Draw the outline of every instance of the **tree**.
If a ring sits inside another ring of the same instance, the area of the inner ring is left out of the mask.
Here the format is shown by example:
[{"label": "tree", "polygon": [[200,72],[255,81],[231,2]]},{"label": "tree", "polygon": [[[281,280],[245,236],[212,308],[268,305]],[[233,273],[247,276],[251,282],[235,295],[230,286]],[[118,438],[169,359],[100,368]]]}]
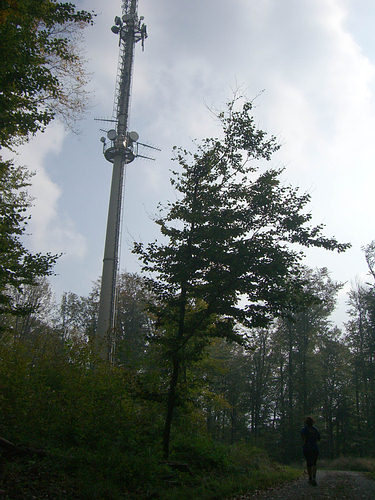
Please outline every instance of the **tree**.
[{"label": "tree", "polygon": [[247,395],[247,389],[249,382],[251,366],[251,361],[243,347],[220,339],[215,339],[210,344],[203,359],[193,367],[194,379],[201,382],[200,392],[201,404],[205,418],[208,432],[216,439],[232,444],[241,439],[246,439],[249,434],[248,424],[249,402]]},{"label": "tree", "polygon": [[24,168],[16,167],[10,162],[0,163],[0,314],[26,314],[30,313],[30,305],[15,302],[12,298],[12,290],[21,291],[23,287],[37,285],[41,277],[50,275],[58,256],[49,254],[43,255],[39,253],[33,254],[24,247],[21,238],[24,233],[29,217],[27,213],[30,201],[24,189],[28,186],[30,176]]},{"label": "tree", "polygon": [[176,148],[176,158],[182,170],[173,173],[171,182],[180,194],[179,200],[170,203],[157,222],[167,243],[135,244],[135,250],[143,262],[143,269],[153,275],[149,282],[157,298],[157,305],[152,307],[158,329],[157,336],[170,363],[170,379],[163,442],[164,456],[169,454],[170,433],[181,365],[198,359],[212,336],[242,341],[236,325],[241,324],[250,327],[265,326],[276,316],[282,315],[287,303],[296,309],[307,302],[303,288],[304,280],[300,265],[303,251],[292,249],[292,244],[321,247],[332,250],[344,251],[350,245],[337,243],[336,239],[323,236],[321,226],[310,226],[311,214],[303,212],[310,196],[298,194],[298,189],[281,185],[279,177],[282,170],[270,169],[260,172],[255,160],[269,160],[278,147],[274,137],[268,138],[264,132],[256,128],[251,114],[252,104],[247,102],[238,110],[234,99],[226,111],[217,115],[223,130],[223,137],[205,139],[192,154]]},{"label": "tree", "polygon": [[369,270],[370,274],[375,281],[375,240],[370,243],[370,244],[366,245],[363,249],[365,253],[365,257]]},{"label": "tree", "polygon": [[152,324],[151,319],[146,309],[146,303],[152,300],[143,279],[138,275],[134,273],[122,273],[119,277],[117,285],[117,307],[115,323],[115,348],[114,359],[115,363],[130,368],[139,368],[142,364],[146,346],[146,337],[152,332]]},{"label": "tree", "polygon": [[[372,441],[367,437],[375,431],[375,394],[374,390],[375,378],[375,283],[370,283],[358,284],[356,289],[351,290],[348,300],[350,320],[347,324],[347,338],[353,360],[353,371],[352,376],[355,389],[356,424],[360,447],[360,451],[369,450],[374,453],[375,449]],[[375,279],[375,241],[363,248],[370,275]]]},{"label": "tree", "polygon": [[93,22],[93,13],[77,10],[73,3],[54,0],[24,0],[2,2],[0,9],[0,57],[2,62],[0,68],[0,146],[11,148],[42,129],[58,114],[67,123],[72,123],[85,107],[85,88],[86,78],[78,43],[79,34],[83,27]]},{"label": "tree", "polygon": [[352,395],[351,369],[350,365],[351,359],[348,347],[340,338],[340,331],[333,329],[322,335],[319,340],[319,349],[316,355],[318,362],[318,371],[314,382],[319,388],[319,401],[325,426],[322,438],[325,442],[325,454],[331,458],[347,453],[358,452],[355,448],[356,432],[352,425],[352,417],[355,413]]},{"label": "tree", "polygon": [[59,321],[58,323],[61,330],[62,336],[65,339],[77,334],[83,336],[85,335],[86,323],[85,319],[86,305],[87,301],[85,297],[81,297],[72,292],[64,292],[61,298],[59,310]]},{"label": "tree", "polygon": [[46,277],[41,277],[35,285],[24,285],[18,289],[12,287],[7,291],[14,309],[22,312],[22,314],[12,315],[2,315],[1,321],[8,331],[12,331],[14,336],[19,338],[28,339],[36,336],[40,333],[44,334],[51,329],[54,322],[54,308],[53,295],[49,284]]},{"label": "tree", "polygon": [[[38,131],[42,131],[55,115],[59,115],[66,122],[72,122],[83,109],[85,104],[85,76],[82,58],[79,54],[78,38],[83,27],[92,23],[93,15],[85,11],[77,11],[73,3],[54,0],[9,0],[0,4],[0,57],[2,62],[0,67],[0,147],[12,149],[20,143],[26,141]],[[24,168],[14,166],[11,161],[4,161],[0,159],[0,313],[29,314],[31,309],[12,305],[11,288],[20,293],[23,286],[34,286],[41,277],[50,275],[57,256],[30,253],[24,246],[21,240],[28,219],[26,212],[31,204],[24,189],[29,185],[30,176]]]}]

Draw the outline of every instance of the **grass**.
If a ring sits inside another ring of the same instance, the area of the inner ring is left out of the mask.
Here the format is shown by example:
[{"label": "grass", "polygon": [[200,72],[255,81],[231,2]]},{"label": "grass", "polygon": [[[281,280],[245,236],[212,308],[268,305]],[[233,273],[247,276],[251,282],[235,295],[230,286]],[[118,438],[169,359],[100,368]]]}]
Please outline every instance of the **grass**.
[{"label": "grass", "polygon": [[345,457],[344,456],[331,460],[321,460],[320,466],[324,469],[349,471],[362,472],[368,477],[375,480],[375,459],[367,457]]},{"label": "grass", "polygon": [[319,468],[333,470],[353,471],[366,472],[373,473],[375,478],[375,459],[363,457],[358,457],[342,456],[335,459],[330,460],[326,459],[319,460]]}]

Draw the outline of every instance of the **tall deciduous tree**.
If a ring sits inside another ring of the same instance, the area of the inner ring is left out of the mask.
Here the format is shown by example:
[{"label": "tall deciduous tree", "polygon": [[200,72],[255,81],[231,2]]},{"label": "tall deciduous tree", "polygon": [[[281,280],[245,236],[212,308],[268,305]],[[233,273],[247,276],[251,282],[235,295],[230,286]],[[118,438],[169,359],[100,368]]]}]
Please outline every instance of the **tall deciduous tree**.
[{"label": "tall deciduous tree", "polygon": [[152,324],[151,319],[146,309],[146,304],[150,299],[150,295],[142,277],[134,273],[122,273],[119,277],[117,288],[117,309],[115,323],[115,333],[116,337],[114,359],[115,363],[128,368],[139,368],[142,364],[144,356],[146,343],[146,337],[152,332]]},{"label": "tall deciduous tree", "polygon": [[170,362],[170,379],[163,441],[164,455],[168,457],[172,421],[181,364],[197,359],[210,338],[215,336],[240,340],[241,336],[236,330],[236,323],[251,326],[264,326],[274,317],[283,313],[286,304],[298,306],[305,302],[306,296],[303,289],[304,280],[300,264],[302,252],[292,248],[292,244],[321,247],[332,250],[344,251],[348,246],[322,234],[322,226],[310,226],[311,214],[304,212],[310,197],[289,186],[283,186],[280,181],[280,170],[272,169],[260,171],[255,160],[269,160],[278,147],[274,137],[268,138],[265,132],[257,129],[251,114],[252,104],[246,101],[238,110],[234,99],[226,111],[218,115],[223,131],[222,137],[203,140],[193,155],[177,148],[176,157],[181,169],[173,173],[172,184],[180,195],[178,200],[169,204],[165,212],[157,222],[167,242],[149,244],[146,248],[140,243],[134,247],[144,263],[144,270],[154,275],[150,282],[159,302],[152,310],[157,318],[159,339]]},{"label": "tall deciduous tree", "polygon": [[336,328],[321,335],[319,342],[319,349],[316,355],[318,363],[318,370],[315,382],[318,387],[316,391],[319,395],[316,399],[316,407],[321,409],[321,415],[325,425],[322,434],[322,438],[325,442],[325,454],[331,458],[342,454],[357,453],[356,444],[356,431],[353,427],[355,411],[352,388],[351,371],[350,363],[351,359],[348,347],[340,338],[340,333]]}]

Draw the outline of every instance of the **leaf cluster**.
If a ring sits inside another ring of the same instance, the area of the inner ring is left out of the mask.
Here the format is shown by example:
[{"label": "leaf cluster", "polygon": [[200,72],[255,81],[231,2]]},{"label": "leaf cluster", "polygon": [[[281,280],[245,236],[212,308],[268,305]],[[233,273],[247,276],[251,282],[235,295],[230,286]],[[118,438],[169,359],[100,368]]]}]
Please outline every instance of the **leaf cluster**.
[{"label": "leaf cluster", "polygon": [[2,1],[0,5],[0,56],[2,63],[0,67],[0,145],[10,148],[42,129],[58,114],[67,120],[75,117],[77,112],[81,112],[84,105],[84,89],[85,79],[81,57],[78,51],[78,34],[83,27],[93,22],[93,14],[85,11],[77,11],[73,3],[54,0],[23,0],[21,1]]},{"label": "leaf cluster", "polygon": [[30,175],[23,167],[15,167],[11,162],[0,162],[0,314],[7,313],[18,314],[28,312],[21,308],[14,307],[11,298],[11,288],[19,290],[26,285],[35,285],[41,276],[49,276],[52,272],[52,268],[59,256],[48,253],[44,255],[40,253],[33,254],[25,248],[22,238],[29,219],[28,210],[30,202],[28,195],[24,189],[29,185]]}]

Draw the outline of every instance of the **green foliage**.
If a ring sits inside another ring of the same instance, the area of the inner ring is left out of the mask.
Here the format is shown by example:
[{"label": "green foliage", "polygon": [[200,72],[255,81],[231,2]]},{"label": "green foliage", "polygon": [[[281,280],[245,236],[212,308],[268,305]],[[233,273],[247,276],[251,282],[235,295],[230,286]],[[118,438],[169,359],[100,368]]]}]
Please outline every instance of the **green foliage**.
[{"label": "green foliage", "polygon": [[202,435],[191,436],[189,440],[186,439],[186,434],[178,434],[173,441],[173,446],[171,452],[171,458],[187,463],[192,466],[194,471],[208,471],[213,470],[218,471],[228,469],[230,464],[229,449],[221,443],[213,441],[209,436]]},{"label": "green foliage", "polygon": [[[1,373],[4,386],[3,397],[3,410],[1,418],[1,427],[7,426],[9,438],[40,446],[46,444],[67,448],[81,446],[97,451],[108,445],[109,436],[120,447],[126,447],[131,439],[131,428],[135,423],[135,414],[129,421],[129,416],[139,411],[129,393],[123,391],[124,386],[132,386],[132,380],[128,379],[125,372],[99,365],[94,371],[88,368],[93,363],[86,345],[77,341],[63,342],[56,337],[50,338],[41,338],[32,345],[10,340],[3,352]],[[129,425],[128,434],[117,425],[122,420],[124,428]],[[21,414],[25,417],[20,422],[17,416]],[[30,443],[30,428],[34,429]]]},{"label": "green foliage", "polygon": [[[181,364],[181,376],[178,388],[170,458],[163,460],[160,444],[168,388],[169,368],[159,343],[144,344],[144,360],[131,368],[105,366],[91,355],[85,330],[69,329],[62,338],[61,329],[22,335],[3,335],[0,346],[0,435],[19,443],[45,448],[49,454],[45,459],[34,457],[17,459],[4,465],[4,478],[0,488],[12,493],[11,498],[31,498],[37,490],[40,497],[67,498],[134,498],[189,499],[193,497],[211,499],[226,498],[273,486],[297,477],[302,472],[275,465],[269,457],[283,461],[302,460],[299,430],[303,420],[303,403],[307,402],[309,412],[315,417],[322,436],[320,465],[328,467],[372,471],[372,459],[340,458],[337,462],[325,463],[323,457],[347,451],[351,454],[361,453],[361,447],[371,453],[371,422],[365,422],[365,407],[361,408],[361,434],[357,430],[356,400],[354,372],[358,353],[367,356],[367,344],[362,352],[355,343],[348,345],[327,319],[339,287],[322,270],[307,273],[312,286],[317,288],[321,299],[281,328],[279,321],[266,328],[247,331],[248,342],[243,347],[218,338],[212,341],[198,362]],[[304,393],[303,377],[304,369],[309,375]],[[138,298],[142,303],[142,294],[136,294]],[[77,302],[71,301],[73,311]]]},{"label": "green foliage", "polygon": [[52,497],[58,499],[82,498],[145,499],[151,497],[163,499],[190,498],[194,491],[199,498],[222,498],[240,491],[269,486],[277,482],[295,477],[296,472],[285,470],[271,463],[264,452],[242,444],[232,448],[216,442],[206,434],[199,418],[194,419],[193,410],[180,411],[175,430],[176,434],[170,462],[162,461],[159,439],[162,424],[161,415],[161,403],[142,397],[142,378],[122,368],[111,367],[92,357],[86,343],[78,340],[63,341],[59,335],[33,337],[32,341],[15,339],[10,335],[2,337],[0,347],[0,435],[18,444],[45,449],[47,457],[28,456],[16,458],[4,463],[0,489],[5,489],[9,497],[16,499],[30,498],[37,493],[38,498]]},{"label": "green foliage", "polygon": [[351,417],[354,421],[353,442],[353,448],[349,451],[353,454],[357,453],[375,455],[374,441],[370,437],[375,431],[375,394],[373,389],[375,382],[375,276],[374,268],[375,258],[375,241],[363,247],[371,281],[364,284],[359,284],[349,292],[348,310],[350,318],[346,326],[347,330],[347,341],[351,354],[351,377],[355,399],[351,411]]},{"label": "green foliage", "polygon": [[[205,139],[194,155],[178,149],[175,157],[181,168],[173,173],[172,184],[182,195],[177,201],[170,203],[158,222],[162,233],[170,240],[164,244],[151,243],[146,249],[136,244],[135,250],[144,262],[144,270],[158,274],[152,285],[159,294],[162,305],[156,310],[161,323],[163,317],[168,331],[172,322],[177,323],[179,316],[171,312],[181,304],[177,297],[183,289],[192,308],[201,300],[206,304],[205,311],[197,311],[199,318],[214,314],[225,315],[251,326],[262,326],[282,311],[286,303],[296,303],[304,283],[300,275],[300,254],[291,250],[285,243],[298,243],[305,246],[315,246],[342,251],[350,246],[322,236],[322,226],[309,226],[311,214],[303,212],[309,200],[309,195],[299,195],[298,189],[281,185],[279,170],[270,169],[260,173],[253,160],[262,159],[269,160],[272,153],[278,148],[273,137],[267,139],[265,133],[256,129],[251,114],[251,103],[245,103],[240,111],[235,111],[235,101],[228,105],[228,111],[219,115],[224,133],[223,139]],[[230,335],[230,325],[226,324],[226,329],[215,332],[220,336]],[[239,306],[239,296],[246,297],[246,307]],[[190,333],[194,325],[187,328]],[[164,309],[167,300],[168,308]]]},{"label": "green foliage", "polygon": [[38,278],[38,283],[35,285],[24,285],[19,289],[12,287],[8,288],[7,291],[13,310],[22,311],[22,314],[15,314],[1,315],[2,325],[5,330],[13,331],[16,336],[23,337],[31,337],[36,336],[42,332],[45,333],[51,329],[51,322],[53,322],[53,315],[54,307],[53,294],[49,283],[46,277]]},{"label": "green foliage", "polygon": [[322,460],[320,463],[321,468],[333,470],[359,471],[362,472],[371,472],[375,476],[375,462],[374,458],[370,458],[350,456],[342,456],[332,460]]},{"label": "green foliage", "polygon": [[238,442],[231,447],[230,455],[231,459],[234,463],[238,464],[238,467],[242,468],[243,472],[247,470],[257,470],[273,466],[265,450],[252,446],[243,442]]},{"label": "green foliage", "polygon": [[[50,0],[9,0],[0,4],[0,89],[0,146],[10,149],[27,140],[38,131],[43,131],[56,114],[71,123],[82,111],[85,105],[85,75],[78,45],[80,30],[93,21],[93,15],[85,11],[77,11],[73,3]],[[30,176],[24,168],[16,167],[9,161],[3,161],[0,156],[0,314],[29,314],[33,311],[29,306],[15,307],[10,295],[22,292],[23,287],[37,284],[39,278],[50,275],[57,257],[49,254],[33,254],[25,248],[21,238],[29,218],[28,211],[30,202],[24,189],[29,185]]]},{"label": "green foliage", "polygon": [[39,278],[50,275],[58,256],[49,254],[44,255],[39,253],[33,254],[25,248],[21,238],[25,231],[29,216],[27,212],[30,202],[25,189],[29,184],[30,175],[25,168],[16,167],[10,162],[0,162],[0,314],[9,313],[17,314],[29,312],[29,306],[24,304],[15,305],[12,301],[12,289],[19,291],[25,286],[37,284]]},{"label": "green foliage", "polygon": [[[196,465],[202,462],[204,474],[202,478],[197,469],[193,469],[193,477],[185,475],[178,478],[181,484],[161,492],[160,498],[174,500],[187,500],[193,498],[197,498],[205,500],[224,499],[230,498],[236,495],[242,495],[256,494],[257,491],[275,486],[279,486],[284,482],[298,478],[301,474],[300,470],[283,467],[271,462],[265,452],[244,443],[231,447],[223,445],[219,446],[213,442],[206,440],[201,444],[196,440],[191,448],[185,451],[186,455],[191,457]],[[196,455],[201,459],[197,463],[193,460]]]},{"label": "green foliage", "polygon": [[143,278],[135,273],[122,273],[119,277],[117,283],[117,310],[115,328],[116,342],[115,359],[115,363],[130,368],[135,368],[141,366],[145,357],[146,343],[146,339],[152,330],[152,321],[146,309],[147,303],[152,301],[152,293],[148,291]]},{"label": "green foliage", "polygon": [[[92,23],[93,14],[83,11],[78,11],[72,3],[53,0],[11,0],[0,4],[0,58],[2,62],[0,69],[0,147],[12,149],[38,131],[42,131],[57,113],[68,121],[73,120],[83,110],[85,78],[82,59],[79,55],[77,35],[85,25]],[[0,314],[29,314],[33,311],[29,305],[16,307],[10,295],[22,292],[23,288],[37,283],[40,278],[51,274],[57,255],[31,254],[21,241],[29,216],[27,212],[31,202],[24,190],[29,184],[30,176],[24,168],[14,166],[11,161],[5,162],[0,157]]]},{"label": "green foliage", "polygon": [[[109,367],[92,358],[86,344],[76,340],[65,343],[55,336],[34,340],[32,344],[4,337],[0,350],[0,361],[1,399],[0,434],[17,443],[22,443],[35,448],[45,448],[50,456],[59,458],[65,463],[64,467],[71,467],[73,477],[81,497],[88,497],[90,491],[94,492],[92,498],[105,498],[105,489],[111,481],[122,491],[125,486],[136,490],[141,485],[146,488],[160,457],[156,443],[161,424],[158,407],[135,397],[133,393],[134,379],[123,370]],[[95,362],[95,370],[89,368]]]},{"label": "green foliage", "polygon": [[[152,320],[146,310],[146,303],[152,299],[143,279],[137,274],[124,272],[119,275],[117,281],[117,311],[115,320],[114,339],[116,347],[113,357],[113,362],[118,366],[140,368],[145,356],[145,349],[147,335],[152,331]],[[57,322],[62,334],[66,337],[73,335],[80,335],[92,340],[95,334],[99,307],[100,279],[93,284],[91,292],[87,297],[79,296],[73,292],[64,293],[60,302]]]},{"label": "green foliage", "polygon": [[85,11],[77,11],[73,3],[54,0],[23,0],[3,2],[0,8],[0,56],[2,63],[0,69],[0,145],[11,148],[22,140],[27,140],[29,136],[44,128],[53,118],[58,113],[67,120],[72,119],[83,109],[84,103],[83,87],[85,83],[85,77],[77,44],[77,33],[86,25],[92,23],[93,15]]},{"label": "green foliage", "polygon": [[[357,432],[353,425],[354,395],[351,377],[352,368],[350,351],[338,329],[332,327],[329,317],[341,285],[332,281],[326,269],[309,270],[305,269],[306,290],[311,290],[317,299],[306,310],[290,315],[288,319],[278,320],[268,327],[245,330],[248,342],[242,346],[222,340],[214,340],[206,350],[206,357],[192,367],[190,380],[202,380],[196,399],[203,411],[207,422],[207,428],[214,439],[226,443],[235,443],[241,439],[267,449],[271,457],[284,463],[301,459],[301,441],[299,433],[307,414],[316,415],[323,443],[321,452],[323,456],[336,456],[341,453],[358,451]],[[363,427],[368,430],[370,423]]]}]

